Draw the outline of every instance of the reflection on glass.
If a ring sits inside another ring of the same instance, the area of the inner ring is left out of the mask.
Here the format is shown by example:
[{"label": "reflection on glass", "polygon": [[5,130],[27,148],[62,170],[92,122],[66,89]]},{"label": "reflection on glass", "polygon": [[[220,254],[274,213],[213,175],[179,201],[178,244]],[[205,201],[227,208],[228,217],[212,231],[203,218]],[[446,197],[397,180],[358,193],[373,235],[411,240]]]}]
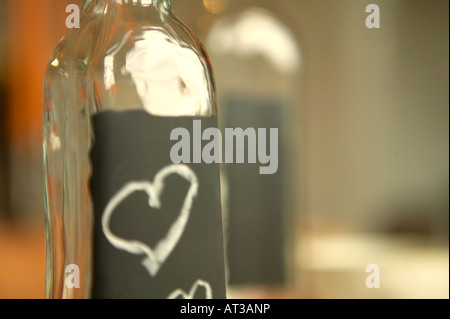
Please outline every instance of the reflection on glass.
[{"label": "reflection on glass", "polygon": [[164,32],[160,30],[143,31],[142,37],[127,54],[125,66],[125,71],[130,73],[136,86],[137,92],[141,99],[145,109],[150,113],[163,116],[186,114],[194,115],[206,112],[210,106],[208,96],[207,78],[202,65],[196,53],[190,49],[179,46]]}]

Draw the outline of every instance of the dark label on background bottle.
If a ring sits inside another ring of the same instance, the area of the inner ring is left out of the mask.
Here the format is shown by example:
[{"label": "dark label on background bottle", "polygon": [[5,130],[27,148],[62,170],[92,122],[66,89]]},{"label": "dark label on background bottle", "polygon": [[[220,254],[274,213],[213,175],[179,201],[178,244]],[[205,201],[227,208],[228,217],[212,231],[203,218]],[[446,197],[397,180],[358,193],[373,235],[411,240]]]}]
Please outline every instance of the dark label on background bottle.
[{"label": "dark label on background bottle", "polygon": [[94,253],[93,298],[225,298],[225,288],[222,225],[220,206],[219,170],[218,164],[173,164],[170,158],[170,152],[174,142],[169,139],[173,128],[184,128],[192,133],[193,119],[201,120],[204,128],[217,127],[217,118],[169,117],[155,117],[144,111],[113,112],[109,111],[93,116],[95,141],[91,153],[92,169],[91,190],[94,206]]},{"label": "dark label on background bottle", "polygon": [[280,131],[280,137],[278,153],[279,161],[278,170],[273,174],[263,175],[251,164],[246,163],[238,164],[227,164],[225,168],[228,188],[227,211],[226,243],[229,266],[229,272],[230,284],[270,284],[279,285],[285,283],[285,262],[284,249],[286,233],[284,229],[284,224],[286,216],[286,183],[285,176],[290,174],[286,171],[285,158],[285,137],[284,108],[283,101],[273,100],[256,100],[249,97],[230,97],[226,104],[225,127],[253,127],[269,129],[276,128]]}]

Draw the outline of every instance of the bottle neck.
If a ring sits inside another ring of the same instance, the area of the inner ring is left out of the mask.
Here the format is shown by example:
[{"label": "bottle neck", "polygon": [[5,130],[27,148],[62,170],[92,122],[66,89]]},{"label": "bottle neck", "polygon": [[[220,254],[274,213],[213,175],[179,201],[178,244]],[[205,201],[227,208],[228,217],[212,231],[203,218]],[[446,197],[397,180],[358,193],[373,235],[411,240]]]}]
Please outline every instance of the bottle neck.
[{"label": "bottle neck", "polygon": [[162,9],[169,12],[172,10],[172,0],[83,0],[83,10],[88,10],[89,8],[93,8],[99,5],[103,5],[104,6],[110,4],[114,4],[122,6],[138,6],[145,7],[154,6],[158,8],[158,9]]}]

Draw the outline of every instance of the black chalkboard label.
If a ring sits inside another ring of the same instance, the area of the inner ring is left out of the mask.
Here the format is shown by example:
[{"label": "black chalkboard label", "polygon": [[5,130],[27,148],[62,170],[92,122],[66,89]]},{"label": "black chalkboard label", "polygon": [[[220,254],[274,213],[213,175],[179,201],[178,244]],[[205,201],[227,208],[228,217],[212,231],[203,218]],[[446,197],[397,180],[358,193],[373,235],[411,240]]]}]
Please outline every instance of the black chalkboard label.
[{"label": "black chalkboard label", "polygon": [[193,120],[202,120],[202,128],[217,127],[217,119],[186,117],[174,118],[153,116],[144,111],[113,112],[109,111],[92,116],[95,140],[91,153],[92,169],[91,190],[94,206],[94,253],[93,298],[199,298],[225,298],[225,289],[222,223],[220,205],[219,168],[217,164],[173,164],[170,159],[170,150],[176,142],[169,139],[173,128],[184,128],[192,133]]},{"label": "black chalkboard label", "polygon": [[286,193],[284,176],[286,176],[285,155],[285,128],[283,121],[285,108],[280,100],[256,100],[249,97],[230,97],[226,104],[225,127],[260,128],[278,128],[280,136],[278,150],[278,157],[279,163],[277,172],[273,174],[260,174],[257,165],[245,163],[239,164],[226,164],[225,171],[228,199],[225,206],[227,215],[225,219],[229,221],[226,226],[227,252],[229,267],[229,283],[233,285],[246,284],[268,284],[279,285],[285,282],[284,229],[284,222],[286,214]]}]

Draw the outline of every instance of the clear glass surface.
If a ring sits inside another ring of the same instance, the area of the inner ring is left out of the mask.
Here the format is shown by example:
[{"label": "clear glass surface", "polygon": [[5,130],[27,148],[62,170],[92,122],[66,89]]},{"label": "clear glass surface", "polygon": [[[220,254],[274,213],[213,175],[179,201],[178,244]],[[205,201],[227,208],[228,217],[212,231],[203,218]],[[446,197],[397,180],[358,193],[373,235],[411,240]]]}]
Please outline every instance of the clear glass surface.
[{"label": "clear glass surface", "polygon": [[[96,113],[109,110],[120,111],[135,109],[145,110],[155,116],[216,116],[215,93],[210,61],[202,45],[193,33],[174,16],[170,0],[137,1],[115,0],[89,0],[84,2],[80,29],[70,29],[57,47],[50,60],[44,82],[43,112],[44,132],[44,149],[47,263],[46,298],[90,298],[92,257],[92,230],[93,220],[92,203],[88,185],[91,173],[89,154],[94,136],[90,119]],[[68,289],[65,284],[66,266],[76,263],[80,270],[80,289]]]}]

